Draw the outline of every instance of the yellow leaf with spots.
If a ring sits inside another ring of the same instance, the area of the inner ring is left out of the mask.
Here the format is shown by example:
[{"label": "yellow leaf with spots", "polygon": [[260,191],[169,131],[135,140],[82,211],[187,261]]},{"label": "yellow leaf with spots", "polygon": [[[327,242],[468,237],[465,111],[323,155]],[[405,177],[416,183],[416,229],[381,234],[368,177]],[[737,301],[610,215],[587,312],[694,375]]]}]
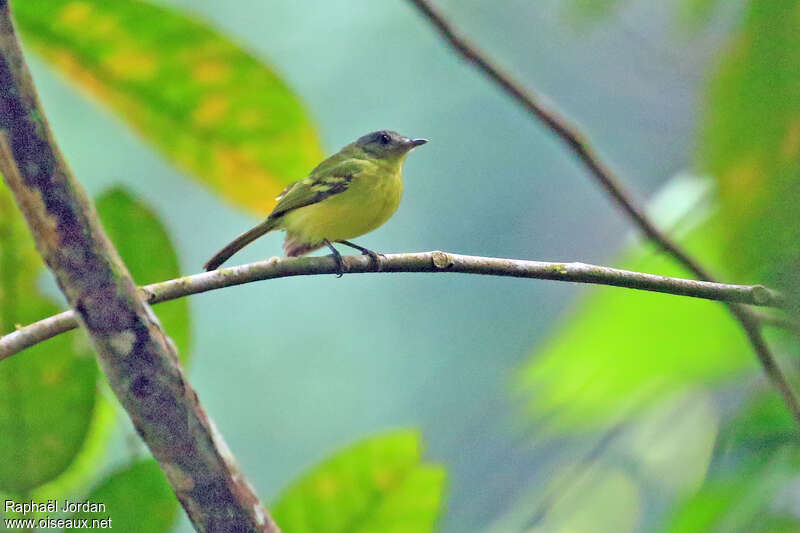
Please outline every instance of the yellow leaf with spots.
[{"label": "yellow leaf with spots", "polygon": [[269,212],[275,203],[274,198],[286,184],[305,176],[322,157],[317,135],[306,110],[288,86],[261,61],[248,54],[241,47],[198,20],[141,0],[41,0],[15,3],[14,12],[25,41],[68,78],[111,109],[170,160],[229,202],[259,213]]},{"label": "yellow leaf with spots", "polygon": [[132,80],[145,81],[152,79],[156,74],[156,70],[158,66],[158,58],[151,54],[134,49],[119,50],[104,58],[104,68],[119,80]]}]

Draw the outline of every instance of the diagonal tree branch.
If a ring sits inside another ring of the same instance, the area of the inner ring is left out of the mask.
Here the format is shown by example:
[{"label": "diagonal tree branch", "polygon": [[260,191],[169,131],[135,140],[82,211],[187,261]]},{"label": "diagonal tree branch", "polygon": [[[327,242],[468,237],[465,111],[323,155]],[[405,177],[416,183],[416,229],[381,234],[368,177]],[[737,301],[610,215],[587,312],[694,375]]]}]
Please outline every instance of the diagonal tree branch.
[{"label": "diagonal tree branch", "polygon": [[[541,98],[527,89],[487,58],[485,54],[460,34],[432,2],[428,0],[409,0],[435,27],[446,41],[465,59],[472,63],[536,118],[540,120],[560,138],[589,171],[593,178],[646,236],[701,280],[715,281],[710,272],[654,224],[628,191],[622,186],[608,166],[603,163],[579,129],[544,103]],[[742,326],[766,374],[778,390],[796,422],[800,427],[800,403],[780,369],[762,334],[758,318],[749,309],[737,304],[728,304],[730,311]]]},{"label": "diagonal tree branch", "polygon": [[[548,280],[605,285],[720,301],[737,302],[758,306],[781,307],[785,304],[783,296],[777,292],[759,285],[750,286],[725,284],[662,276],[581,263],[558,263],[472,256],[435,251],[420,253],[393,254],[382,257],[380,272],[386,273],[407,272],[446,272]],[[275,258],[250,264],[222,269],[152,284],[141,288],[146,295],[148,303],[153,304],[213,290],[257,281],[295,276],[337,273],[336,263],[329,257],[308,257],[304,258]],[[47,318],[19,329],[0,338],[0,360],[47,339],[78,327],[77,314],[71,310]],[[370,259],[363,256],[345,256],[345,267],[349,273],[367,273],[376,271]]]},{"label": "diagonal tree branch", "polygon": [[116,396],[131,418],[138,432],[160,465],[176,494],[198,532],[274,532],[278,530],[235,465],[233,458],[209,419],[180,367],[175,351],[152,311],[139,293],[125,266],[106,236],[85,193],[71,173],[57,147],[46,121],[17,39],[10,16],[8,0],[0,0],[0,169],[33,234],[38,249],[93,343],[100,363]]}]

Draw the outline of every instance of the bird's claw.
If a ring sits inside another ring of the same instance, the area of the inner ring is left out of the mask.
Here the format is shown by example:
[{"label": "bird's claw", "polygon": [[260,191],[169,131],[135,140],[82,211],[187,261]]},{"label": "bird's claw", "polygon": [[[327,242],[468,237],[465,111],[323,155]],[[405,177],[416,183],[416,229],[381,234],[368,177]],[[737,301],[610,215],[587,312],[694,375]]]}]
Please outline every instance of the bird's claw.
[{"label": "bird's claw", "polygon": [[323,242],[330,250],[333,258],[336,265],[336,270],[337,278],[341,278],[345,271],[345,267],[343,259],[341,255],[337,249],[326,239],[324,239]]},{"label": "bird's claw", "polygon": [[331,254],[336,264],[337,271],[336,272],[336,277],[341,278],[345,272],[345,268],[343,259],[341,255],[337,254]]},{"label": "bird's claw", "polygon": [[371,250],[365,249],[362,253],[362,255],[368,255],[374,263],[376,271],[382,271],[382,263],[381,258],[385,258],[385,254],[375,252]]}]

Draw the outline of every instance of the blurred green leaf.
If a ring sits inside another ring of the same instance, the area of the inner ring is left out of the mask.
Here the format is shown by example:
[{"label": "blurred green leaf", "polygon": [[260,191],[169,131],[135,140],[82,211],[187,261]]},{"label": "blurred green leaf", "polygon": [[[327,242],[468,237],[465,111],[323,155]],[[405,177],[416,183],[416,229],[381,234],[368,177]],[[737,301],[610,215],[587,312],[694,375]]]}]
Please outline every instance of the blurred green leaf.
[{"label": "blurred green leaf", "polygon": [[301,178],[320,160],[321,152],[313,126],[298,98],[272,70],[208,25],[183,14],[140,0],[42,0],[14,3],[14,12],[25,42],[77,84],[110,107],[170,159],[199,178],[202,183],[236,204],[263,213],[274,205],[273,199],[286,183]]},{"label": "blurred green leaf", "polygon": [[623,533],[635,531],[641,519],[642,511],[641,495],[637,484],[624,472],[618,469],[589,464],[584,476],[560,490],[546,510],[546,515],[525,533],[603,533],[608,532]]},{"label": "blurred green leaf", "polygon": [[[682,297],[605,287],[593,288],[577,310],[567,317],[562,326],[522,369],[519,383],[521,392],[529,398],[528,405],[534,418],[547,418],[553,428],[570,429],[603,426],[684,385],[709,383],[734,376],[744,369],[757,369],[742,331],[723,306],[717,303]],[[692,277],[664,254],[645,245],[619,262],[622,268],[671,276]],[[684,239],[687,249],[716,270],[719,265],[716,249],[716,224],[711,220]]]},{"label": "blurred green leaf", "polygon": [[[732,470],[726,470],[706,483],[701,490],[678,506],[675,512],[668,518],[664,533],[777,533],[785,531],[797,531],[800,522],[781,509],[775,501],[780,499],[780,492],[798,472],[797,452],[788,447],[782,450],[762,453],[753,461]],[[792,529],[786,529],[791,523]]]},{"label": "blurred green leaf", "polygon": [[[130,532],[165,533],[170,531],[177,518],[179,504],[166,479],[155,460],[150,459],[136,463],[112,474],[86,497],[86,501],[105,504],[106,510],[102,512],[76,512],[71,518],[79,519],[100,520],[111,518],[110,526],[117,532]],[[97,529],[87,528],[93,531]]]},{"label": "blurred green leaf", "polygon": [[800,522],[796,515],[796,485],[800,468],[800,457],[796,445],[796,426],[782,401],[763,384],[725,426],[720,434],[715,461],[704,486],[696,493],[680,502],[666,520],[665,533],[745,533],[780,533],[800,530]]},{"label": "blurred green leaf", "polygon": [[742,280],[763,282],[800,295],[800,218],[796,207],[800,204],[800,77],[800,3],[796,0],[749,1],[744,28],[733,41],[709,89],[707,109],[699,151],[700,162],[715,175],[718,180],[725,230],[719,233],[725,244],[725,261]]},{"label": "blurred green leaf", "polygon": [[795,443],[797,439],[797,425],[780,397],[774,394],[772,389],[764,387],[760,389],[738,413],[734,423],[729,424],[724,430],[720,436],[721,447],[738,451],[747,450],[758,453]]},{"label": "blurred green leaf", "polygon": [[[51,481],[37,487],[29,493],[32,499],[40,501],[51,499],[62,500],[77,493],[87,492],[98,476],[98,467],[103,464],[116,423],[115,414],[118,406],[112,392],[103,393],[102,389],[97,395],[92,419],[90,423],[87,435],[82,446],[67,469]],[[66,334],[85,336],[84,332],[74,332]]]},{"label": "blurred green leaf", "polygon": [[273,510],[276,521],[285,531],[296,533],[310,532],[343,533],[421,533],[432,530],[442,507],[442,493],[445,481],[445,473],[442,467],[421,462],[420,436],[414,431],[399,431],[369,438],[339,452],[316,467],[287,490],[279,499]]},{"label": "blurred green leaf", "polygon": [[628,429],[622,442],[616,445],[616,450],[625,453],[626,462],[636,464],[638,474],[646,479],[650,486],[658,487],[660,493],[683,497],[696,491],[703,483],[713,454],[719,426],[719,417],[714,400],[709,392],[698,388],[691,388],[669,396],[649,409],[637,420],[632,420],[627,424]]},{"label": "blurred green leaf", "polygon": [[[0,362],[0,480],[0,490],[21,494],[56,477],[69,467],[84,443],[95,406],[97,367],[89,346],[81,335],[61,335],[28,349],[14,357]],[[7,188],[3,185],[0,189],[0,331],[6,333],[14,330],[16,324],[27,324],[61,311],[41,294],[36,281],[42,265],[27,228]]]},{"label": "blurred green leaf", "polygon": [[[97,210],[106,231],[138,285],[143,285],[180,277],[180,270],[178,258],[167,232],[155,214],[123,188],[117,187],[102,194],[96,201]],[[182,298],[160,304],[154,309],[166,331],[177,345],[182,362],[186,362],[189,356],[191,331],[188,299]]]}]

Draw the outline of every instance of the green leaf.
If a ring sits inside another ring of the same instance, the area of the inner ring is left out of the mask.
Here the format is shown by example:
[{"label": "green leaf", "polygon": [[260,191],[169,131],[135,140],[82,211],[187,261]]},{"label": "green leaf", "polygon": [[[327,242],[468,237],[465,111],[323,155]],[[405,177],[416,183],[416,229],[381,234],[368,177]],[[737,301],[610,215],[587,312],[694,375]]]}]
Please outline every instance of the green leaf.
[{"label": "green leaf", "polygon": [[[781,510],[778,502],[781,491],[798,471],[797,452],[788,448],[772,453],[762,453],[760,458],[708,481],[701,490],[680,504],[668,519],[663,533],[776,533],[786,531],[797,531],[799,524],[797,518],[790,518],[790,510]],[[794,525],[791,529],[786,527],[790,524]]]},{"label": "green leaf", "polygon": [[649,409],[637,420],[628,421],[626,434],[614,447],[625,454],[626,462],[636,464],[639,478],[645,478],[651,487],[658,487],[659,493],[680,496],[693,493],[702,485],[711,461],[719,426],[719,417],[714,400],[710,393],[699,388],[690,388],[665,398]]},{"label": "green leaf", "polygon": [[525,533],[603,533],[608,532],[623,533],[635,531],[641,519],[642,513],[642,499],[639,487],[629,475],[618,469],[594,464],[588,466],[587,471],[580,479],[563,488],[552,500],[552,505],[548,506],[544,516],[533,528],[527,529]]},{"label": "green leaf", "polygon": [[[86,492],[97,479],[98,471],[98,465],[104,462],[117,421],[115,417],[118,413],[118,404],[110,391],[101,389],[97,395],[92,419],[85,439],[78,453],[74,458],[68,468],[50,482],[40,485],[29,493],[32,499],[38,501],[45,501],[51,499],[57,499],[62,500],[75,494]],[[83,332],[66,334],[86,336]]]},{"label": "green leaf", "polygon": [[[527,397],[530,413],[535,417],[546,417],[555,429],[571,429],[604,426],[685,385],[712,383],[734,376],[746,369],[757,368],[742,331],[722,304],[670,295],[623,290],[611,287],[592,288],[583,302],[521,370],[518,390]],[[630,254],[620,262],[622,268],[671,276],[692,277],[664,254],[647,245]],[[717,270],[719,259],[713,256],[716,245],[716,223],[712,221],[692,232],[684,241],[689,251]]]},{"label": "green leaf", "polygon": [[110,526],[117,532],[130,532],[165,533],[171,531],[177,517],[179,504],[166,479],[155,460],[150,459],[136,463],[112,474],[82,501],[101,503],[105,505],[105,510],[98,512],[77,512],[72,515],[72,519],[88,519],[90,524],[95,520],[111,519]]},{"label": "green leaf", "polygon": [[205,185],[233,203],[260,212],[268,211],[284,185],[305,175],[321,158],[319,143],[308,115],[296,96],[270,68],[206,24],[178,12],[140,0],[38,0],[34,2],[15,2],[14,12],[25,42],[74,82],[115,111],[126,122],[176,164],[192,173]]},{"label": "green leaf", "polygon": [[800,219],[797,215],[797,207],[800,203],[800,53],[800,3],[796,0],[749,1],[743,30],[735,37],[709,90],[706,114],[699,151],[699,162],[715,175],[718,181],[725,230],[720,235],[725,241],[724,258],[741,280],[756,281],[779,287],[800,298]]},{"label": "green leaf", "polygon": [[732,448],[739,451],[746,450],[750,453],[760,454],[767,450],[772,450],[778,447],[795,443],[797,439],[797,425],[782,399],[769,387],[758,391],[745,405],[737,415],[735,422],[728,425],[720,436],[721,446]]},{"label": "green leaf", "polygon": [[[56,477],[70,466],[85,441],[95,406],[97,367],[89,346],[83,336],[62,335],[28,349],[12,358],[0,361],[0,479],[0,491],[22,494]],[[27,324],[58,312],[59,308],[42,295],[37,286],[37,277],[42,265],[27,228],[6,187],[0,185],[0,332],[12,332],[17,324]]]},{"label": "green leaf", "polygon": [[421,462],[419,435],[412,431],[399,431],[369,438],[339,452],[316,467],[288,489],[279,499],[273,510],[276,521],[286,531],[297,533],[311,532],[342,533],[421,533],[432,531],[442,506],[442,493],[446,475],[442,467]]},{"label": "green leaf", "polygon": [[722,430],[718,440],[716,457],[706,482],[699,491],[679,503],[667,518],[664,531],[670,533],[745,533],[780,533],[799,530],[800,522],[796,515],[796,482],[800,469],[800,457],[796,445],[796,426],[780,398],[765,385],[758,389]]},{"label": "green leaf", "polygon": [[[167,232],[154,213],[142,203],[137,201],[127,190],[117,187],[106,192],[97,199],[96,204],[98,212],[106,231],[138,285],[143,285],[173,279],[181,276],[178,258]],[[184,363],[188,360],[191,333],[188,299],[182,298],[160,304],[154,308],[166,331],[177,345],[181,359]]]}]

